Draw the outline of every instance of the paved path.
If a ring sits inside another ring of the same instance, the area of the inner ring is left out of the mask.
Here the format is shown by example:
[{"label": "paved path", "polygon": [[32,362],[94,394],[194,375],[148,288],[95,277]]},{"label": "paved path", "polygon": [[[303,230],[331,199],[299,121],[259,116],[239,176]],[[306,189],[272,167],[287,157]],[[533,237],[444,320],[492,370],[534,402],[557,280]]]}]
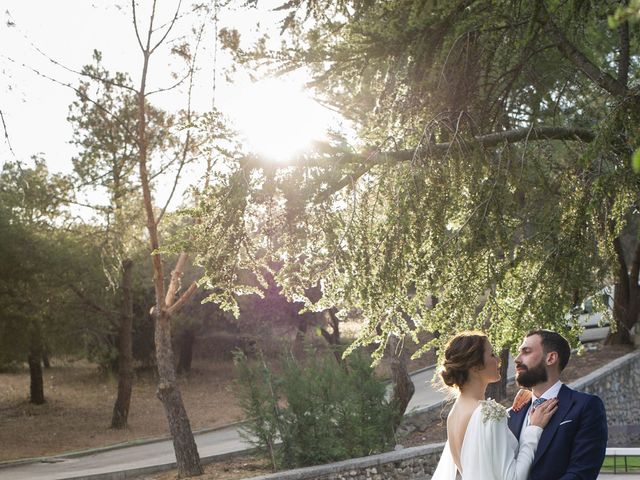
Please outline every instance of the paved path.
[{"label": "paved path", "polygon": [[[85,455],[68,457],[62,456],[51,458],[54,463],[38,462],[0,468],[0,480],[46,480],[80,478],[127,478],[123,475],[115,475],[111,477],[104,474],[128,471],[136,471],[141,473],[155,466],[163,466],[176,462],[172,443],[168,440],[155,442],[98,451]],[[232,426],[196,435],[196,440],[201,458],[210,457],[243,450],[251,447],[240,436],[236,428]]]}]

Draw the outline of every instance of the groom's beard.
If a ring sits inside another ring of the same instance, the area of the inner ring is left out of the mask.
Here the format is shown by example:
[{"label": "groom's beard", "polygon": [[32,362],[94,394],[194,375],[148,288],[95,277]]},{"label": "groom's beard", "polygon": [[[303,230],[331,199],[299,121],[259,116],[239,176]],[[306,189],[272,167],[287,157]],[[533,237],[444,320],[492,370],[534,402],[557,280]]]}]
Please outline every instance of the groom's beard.
[{"label": "groom's beard", "polygon": [[520,373],[520,372],[516,374],[516,382],[521,386],[526,388],[530,388],[538,384],[546,382],[548,380],[548,376],[543,362],[542,361],[535,366],[530,368],[523,364],[519,365],[520,368],[525,368],[526,370]]}]

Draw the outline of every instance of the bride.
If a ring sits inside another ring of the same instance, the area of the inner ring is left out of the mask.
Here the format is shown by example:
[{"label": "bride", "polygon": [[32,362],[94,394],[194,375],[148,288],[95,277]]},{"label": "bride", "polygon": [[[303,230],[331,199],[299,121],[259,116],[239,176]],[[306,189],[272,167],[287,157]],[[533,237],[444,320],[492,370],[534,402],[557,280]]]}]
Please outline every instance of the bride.
[{"label": "bride", "polygon": [[[445,348],[444,359],[440,374],[445,384],[458,390],[458,396],[447,418],[447,440],[438,466],[432,477],[433,480],[454,480],[458,478],[480,480],[526,480],[533,461],[538,442],[543,430],[557,409],[557,399],[551,399],[532,409],[519,443],[507,426],[507,410],[492,399],[484,400],[487,384],[500,380],[499,362],[486,335],[480,332],[463,332],[451,339]],[[462,477],[457,477],[458,471]]]}]

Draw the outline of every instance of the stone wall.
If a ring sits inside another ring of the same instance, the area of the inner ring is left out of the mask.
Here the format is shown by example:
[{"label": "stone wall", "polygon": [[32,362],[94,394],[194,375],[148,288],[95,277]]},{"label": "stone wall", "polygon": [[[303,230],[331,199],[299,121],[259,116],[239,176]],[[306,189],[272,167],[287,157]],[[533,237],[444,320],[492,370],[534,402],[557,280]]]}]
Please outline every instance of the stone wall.
[{"label": "stone wall", "polygon": [[609,428],[609,437],[608,446],[640,446],[640,351],[635,351],[611,362],[603,367],[569,385],[574,389],[597,395],[603,400],[607,415],[607,421]]},{"label": "stone wall", "polygon": [[390,479],[399,480],[425,480],[430,478],[437,465],[444,444],[440,443],[403,449],[391,452],[329,464],[287,471],[251,478],[251,480],[300,480],[304,479],[323,480],[386,480]]},{"label": "stone wall", "polygon": [[[441,443],[403,449],[381,454],[324,465],[281,472],[269,475],[254,477],[250,480],[387,480],[428,480],[435,469],[443,447]],[[608,364],[577,381],[570,384],[571,388],[598,395],[603,401],[606,408],[609,427],[609,446],[625,446],[640,441],[640,351],[635,351]],[[414,410],[406,416],[401,428],[405,433],[417,430],[423,431],[434,419],[445,419],[453,400],[446,400],[428,407]]]}]

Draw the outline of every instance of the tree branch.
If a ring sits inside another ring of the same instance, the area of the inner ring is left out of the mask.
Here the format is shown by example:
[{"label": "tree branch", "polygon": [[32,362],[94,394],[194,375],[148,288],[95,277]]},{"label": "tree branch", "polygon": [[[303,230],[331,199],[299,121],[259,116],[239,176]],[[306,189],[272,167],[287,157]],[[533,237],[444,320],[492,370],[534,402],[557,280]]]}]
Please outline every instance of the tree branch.
[{"label": "tree branch", "polygon": [[[195,51],[191,59],[191,64],[187,75],[184,79],[189,78],[189,84],[187,100],[186,122],[190,125],[192,124],[192,112],[191,105],[193,85],[195,69],[195,63],[205,25],[203,22],[198,33]],[[188,154],[191,148],[191,130],[188,128],[185,140],[182,156],[177,173],[176,173],[172,189],[163,208],[158,216],[156,223],[158,225],[165,213],[176,190],[182,169],[186,163]]]},{"label": "tree branch", "polygon": [[[173,18],[168,26],[166,31],[159,41],[156,44],[149,52],[149,53],[153,53],[164,41],[172,29],[178,17],[181,6],[181,0],[180,0],[177,7]],[[155,8],[155,4],[154,2],[154,6]]]},{"label": "tree branch", "polygon": [[[419,152],[415,149],[386,152],[379,152],[373,155],[369,154],[347,153],[330,154],[319,157],[294,159],[290,162],[277,164],[281,168],[296,166],[335,168],[337,166],[358,163],[368,165],[382,164],[394,162],[415,161],[422,153],[424,157],[433,156],[437,157],[446,155],[455,147],[463,147],[467,145],[478,145],[487,148],[524,141],[560,140],[569,141],[578,141],[589,143],[595,139],[595,133],[590,129],[575,127],[542,127],[532,128],[522,128],[472,137],[467,140],[461,138],[454,142],[427,144]],[[247,167],[261,168],[271,163],[259,157],[248,157],[243,159]]]},{"label": "tree branch", "polygon": [[[590,129],[575,127],[543,127],[528,127],[493,133],[474,137],[472,142],[476,142],[485,147],[491,147],[507,143],[516,143],[525,140],[529,141],[536,140],[578,140],[588,143],[594,140],[595,134]],[[449,143],[435,144],[431,148],[436,150],[445,151],[451,147]]]},{"label": "tree branch", "polygon": [[104,314],[108,316],[113,316],[119,313],[106,309],[99,305],[89,298],[79,289],[75,286],[69,284],[68,287],[75,293],[77,297],[81,299],[83,303],[91,308],[95,311]]},{"label": "tree branch", "polygon": [[6,125],[4,116],[2,110],[0,110],[0,119],[2,123],[4,134],[5,139],[10,151],[12,154],[15,159],[16,155],[12,147],[8,133],[7,125]]},{"label": "tree branch", "polygon": [[638,288],[639,288],[638,283],[640,272],[640,241],[638,241],[635,252],[634,253],[634,257],[632,262],[629,281],[630,285],[630,292],[637,292]]},{"label": "tree branch", "polygon": [[172,306],[167,309],[167,314],[170,316],[180,309],[192,296],[198,288],[196,282],[193,282],[184,292],[180,297]]},{"label": "tree branch", "polygon": [[179,165],[178,170],[175,176],[172,188],[166,202],[158,216],[156,221],[156,225],[158,225],[163,217],[175,193],[180,176],[183,168],[186,162],[186,158],[189,150],[190,142],[190,132],[187,132],[182,158]]},{"label": "tree branch", "polygon": [[133,134],[120,119],[106,108],[83,92],[69,83],[65,83],[41,72],[30,66],[25,63],[21,63],[14,59],[5,55],[0,55],[0,56],[15,64],[32,71],[34,73],[38,76],[57,84],[71,89],[83,99],[93,104],[118,124],[128,134],[133,136]]},{"label": "tree branch", "polygon": [[136,13],[136,9],[135,0],[132,0],[132,12],[134,28],[137,40],[140,47],[143,52],[145,52],[145,49],[142,42],[139,32]]},{"label": "tree branch", "polygon": [[630,49],[629,26],[628,22],[624,21],[619,27],[618,29],[620,37],[620,49],[618,63],[618,81],[622,86],[626,87],[628,83],[628,77],[630,62]]},{"label": "tree branch", "polygon": [[168,287],[165,300],[165,304],[170,307],[174,304],[175,300],[175,296],[178,289],[180,285],[180,279],[182,278],[185,265],[189,255],[184,252],[180,254],[175,267],[171,273],[171,278],[170,283]]},{"label": "tree branch", "polygon": [[109,79],[104,78],[85,72],[75,70],[65,65],[54,59],[48,55],[32,42],[27,39],[31,46],[51,63],[71,73],[81,76],[87,77],[105,84],[113,86],[134,92],[136,91],[134,87],[129,85],[119,83]]},{"label": "tree branch", "polygon": [[623,294],[624,298],[628,299],[630,292],[630,285],[629,276],[625,259],[624,255],[624,251],[620,237],[621,236],[617,236],[613,241],[614,248],[618,262],[619,266],[619,273],[618,277],[620,281],[620,286],[623,290]]},{"label": "tree branch", "polygon": [[168,87],[159,88],[155,90],[151,91],[146,94],[146,96],[150,96],[159,93],[167,91],[169,91],[176,88],[182,84],[187,78],[189,78],[190,73],[188,71],[188,73],[183,76],[185,77],[180,78],[176,83]]},{"label": "tree branch", "polygon": [[606,91],[615,96],[625,96],[628,92],[626,85],[622,84],[620,81],[601,69],[592,62],[569,40],[561,29],[557,26],[544,6],[543,2],[540,0],[540,19],[546,31],[555,42],[557,47],[563,55],[590,79]]},{"label": "tree branch", "polygon": [[340,181],[335,184],[328,187],[317,194],[314,200],[314,203],[319,204],[325,201],[335,193],[348,185],[353,185],[364,175],[371,169],[373,165],[362,165],[354,173],[345,175]]}]

